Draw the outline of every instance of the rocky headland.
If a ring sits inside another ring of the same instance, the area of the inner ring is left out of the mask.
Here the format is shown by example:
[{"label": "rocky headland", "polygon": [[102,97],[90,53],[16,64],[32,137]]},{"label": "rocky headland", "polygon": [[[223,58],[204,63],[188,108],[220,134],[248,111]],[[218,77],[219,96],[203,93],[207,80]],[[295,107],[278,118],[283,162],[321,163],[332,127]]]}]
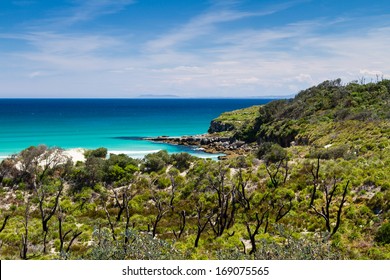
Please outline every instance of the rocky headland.
[{"label": "rocky headland", "polygon": [[[148,141],[159,142],[177,145],[193,146],[201,149],[208,153],[221,153],[226,154],[226,157],[234,157],[234,156],[246,154],[253,150],[254,145],[253,141],[245,141],[246,139],[240,136],[240,133],[248,127],[254,127],[254,121],[258,115],[260,106],[253,106],[251,107],[223,113],[217,118],[211,121],[209,126],[208,133],[199,135],[174,137],[164,136],[145,138],[143,139]],[[225,157],[219,157],[222,159]]]},{"label": "rocky headland", "polygon": [[203,150],[208,153],[224,153],[229,157],[237,155],[241,155],[249,152],[251,149],[250,145],[246,144],[244,141],[240,141],[231,137],[222,137],[217,135],[209,134],[201,134],[203,135],[185,136],[176,137],[162,136],[156,137],[144,138],[144,140],[156,142],[169,143],[167,144],[190,146],[197,147]]}]

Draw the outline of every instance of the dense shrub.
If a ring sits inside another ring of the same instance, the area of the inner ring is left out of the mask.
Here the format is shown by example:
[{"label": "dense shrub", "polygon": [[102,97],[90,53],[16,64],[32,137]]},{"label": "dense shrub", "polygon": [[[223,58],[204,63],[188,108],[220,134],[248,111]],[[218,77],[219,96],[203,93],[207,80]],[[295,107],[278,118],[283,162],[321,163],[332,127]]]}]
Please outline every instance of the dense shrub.
[{"label": "dense shrub", "polygon": [[377,233],[375,237],[375,240],[380,243],[385,244],[390,244],[390,222],[385,222],[387,223],[381,224],[383,225],[379,228]]},{"label": "dense shrub", "polygon": [[173,247],[172,245],[165,241],[160,239],[154,239],[150,234],[140,233],[132,229],[127,232],[127,238],[132,241],[126,244],[123,239],[114,241],[109,233],[108,229],[105,229],[94,232],[94,244],[87,257],[87,259],[100,260],[164,260],[179,259],[180,255]]},{"label": "dense shrub", "polygon": [[101,147],[94,150],[86,150],[84,154],[86,158],[94,157],[99,158],[106,158],[107,156],[107,150],[108,149]]}]

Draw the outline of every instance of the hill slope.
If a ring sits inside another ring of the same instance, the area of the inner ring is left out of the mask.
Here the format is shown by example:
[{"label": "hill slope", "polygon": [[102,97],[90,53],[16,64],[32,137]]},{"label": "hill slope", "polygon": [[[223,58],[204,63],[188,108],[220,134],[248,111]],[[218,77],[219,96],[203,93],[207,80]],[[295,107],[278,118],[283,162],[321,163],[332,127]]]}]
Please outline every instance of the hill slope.
[{"label": "hill slope", "polygon": [[[354,146],[361,148],[368,145],[380,149],[387,145],[390,133],[390,80],[384,80],[377,83],[363,84],[351,83],[343,86],[340,79],[333,81],[327,81],[298,93],[295,98],[287,100],[275,100],[263,106],[249,108],[223,114],[212,122],[209,132],[227,133],[238,140],[249,142],[272,142],[277,143],[284,147],[288,147],[292,144],[321,146],[337,144],[353,141]],[[216,127],[220,130],[212,129]]]}]

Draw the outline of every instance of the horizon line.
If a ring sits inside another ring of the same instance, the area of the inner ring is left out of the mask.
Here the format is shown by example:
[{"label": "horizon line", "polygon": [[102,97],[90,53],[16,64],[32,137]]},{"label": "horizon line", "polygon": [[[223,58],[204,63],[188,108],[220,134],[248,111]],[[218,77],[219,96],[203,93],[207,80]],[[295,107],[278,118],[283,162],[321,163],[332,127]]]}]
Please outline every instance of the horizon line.
[{"label": "horizon line", "polygon": [[106,100],[112,100],[116,99],[120,100],[140,99],[286,99],[293,98],[296,94],[292,95],[280,96],[258,96],[236,97],[229,97],[225,96],[221,97],[183,97],[177,96],[171,97],[157,96],[149,97],[145,96],[137,97],[0,97],[0,100],[22,100],[33,99],[40,100],[38,99],[45,100],[43,99],[50,100],[58,99],[79,100],[97,99]]}]

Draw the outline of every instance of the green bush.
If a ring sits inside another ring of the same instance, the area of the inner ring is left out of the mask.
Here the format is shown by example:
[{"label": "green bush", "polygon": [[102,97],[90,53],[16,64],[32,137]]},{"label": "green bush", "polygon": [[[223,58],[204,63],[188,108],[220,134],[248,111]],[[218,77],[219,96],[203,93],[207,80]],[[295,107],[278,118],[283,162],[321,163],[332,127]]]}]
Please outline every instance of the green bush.
[{"label": "green bush", "polygon": [[92,157],[101,158],[106,158],[107,156],[107,148],[106,148],[101,147],[94,150],[89,150],[84,153],[85,157],[88,158]]},{"label": "green bush", "polygon": [[124,241],[125,235],[119,240],[113,241],[108,229],[105,229],[100,231],[95,231],[94,236],[94,244],[87,257],[87,259],[98,260],[124,260],[128,259],[133,260],[160,260],[181,259],[182,257],[173,247],[172,245],[162,240],[153,237],[149,234],[144,233],[140,233],[132,229],[127,232],[127,237],[130,241],[127,245]]},{"label": "green bush", "polygon": [[390,244],[390,222],[385,222],[387,223],[381,224],[383,225],[379,228],[377,233],[375,237],[375,241],[382,244]]}]

